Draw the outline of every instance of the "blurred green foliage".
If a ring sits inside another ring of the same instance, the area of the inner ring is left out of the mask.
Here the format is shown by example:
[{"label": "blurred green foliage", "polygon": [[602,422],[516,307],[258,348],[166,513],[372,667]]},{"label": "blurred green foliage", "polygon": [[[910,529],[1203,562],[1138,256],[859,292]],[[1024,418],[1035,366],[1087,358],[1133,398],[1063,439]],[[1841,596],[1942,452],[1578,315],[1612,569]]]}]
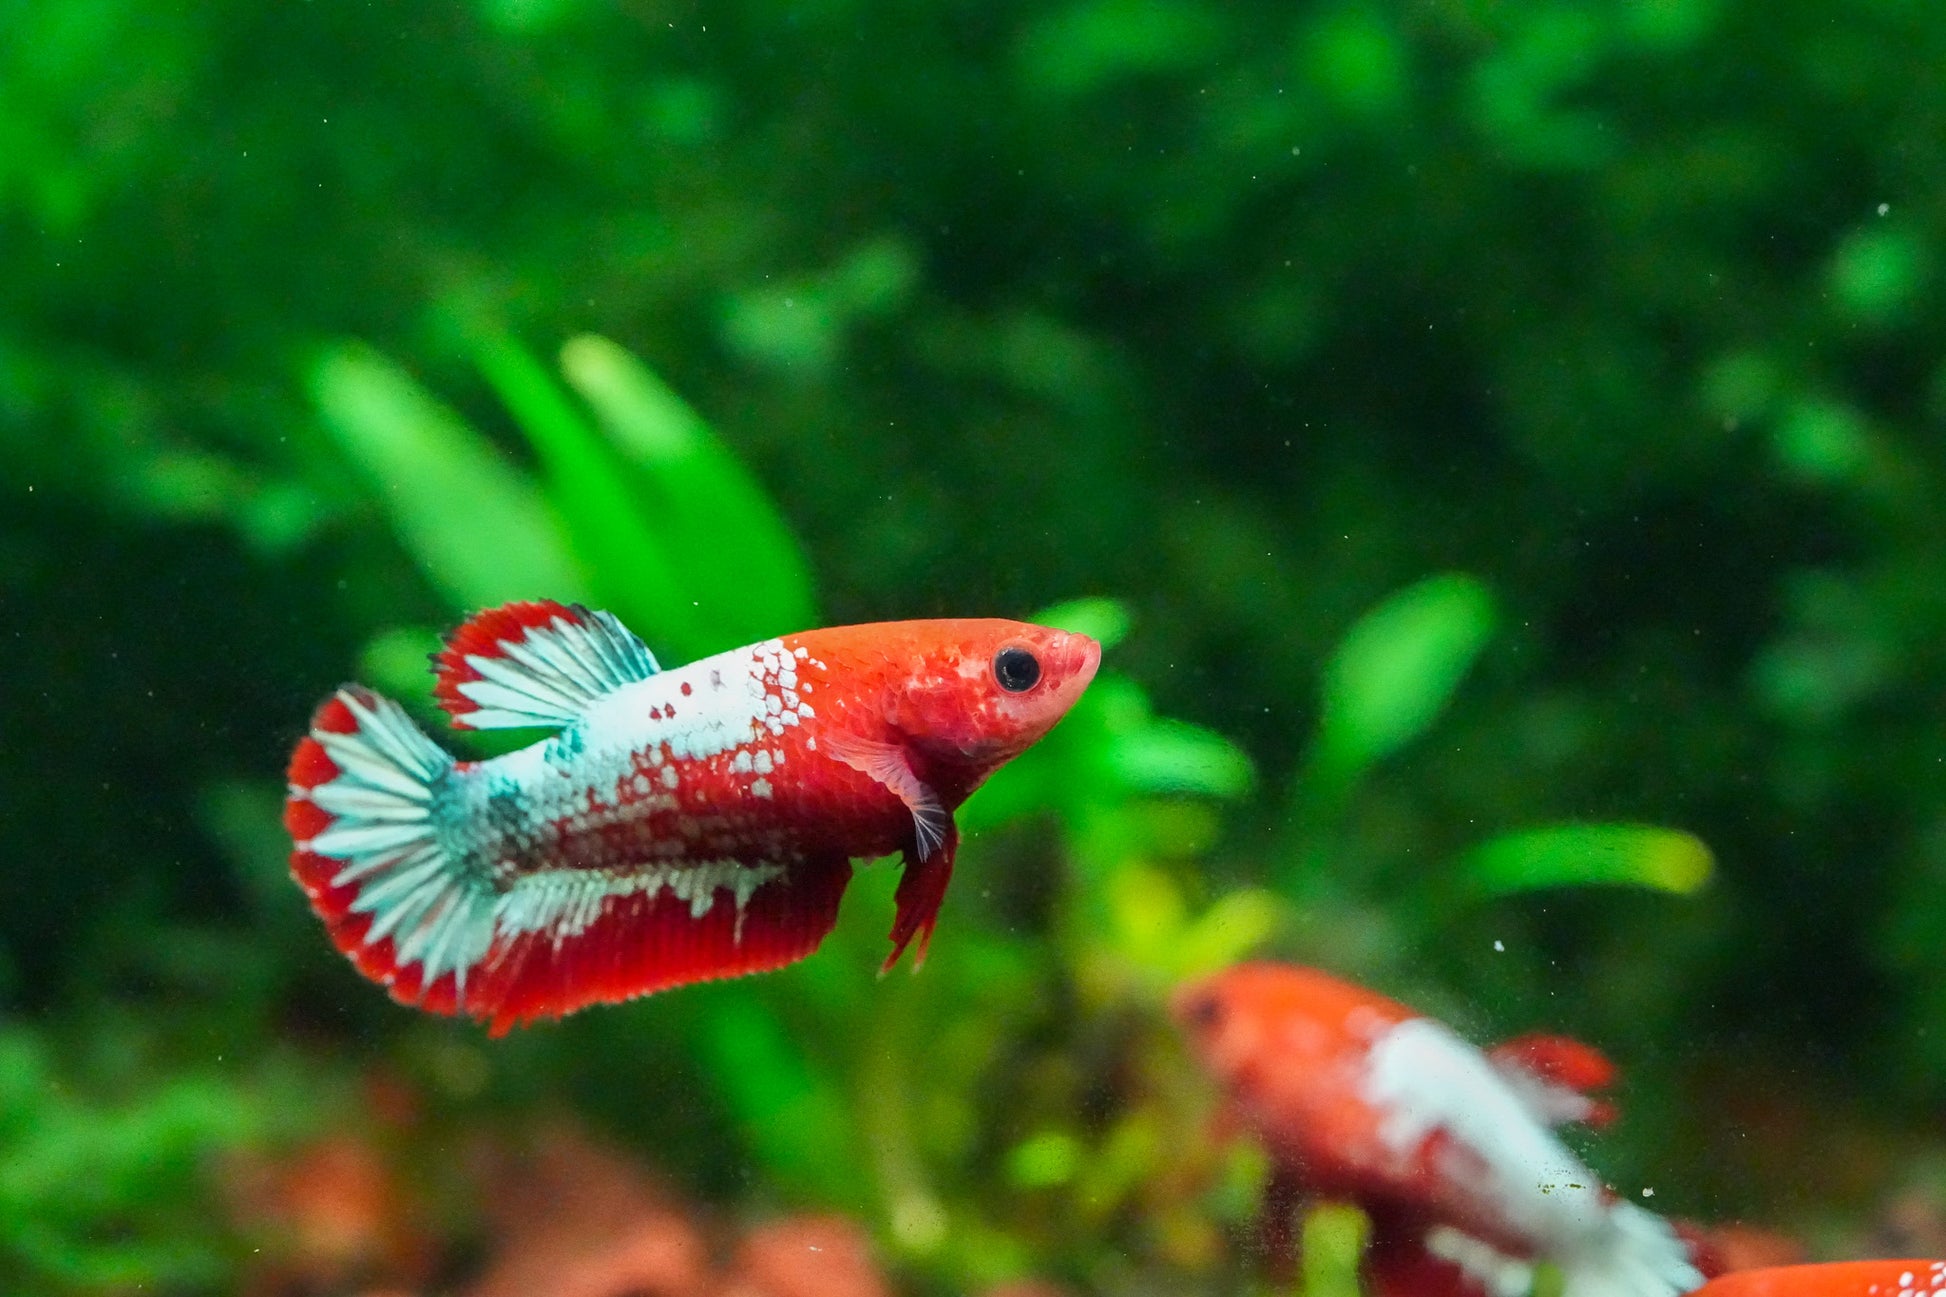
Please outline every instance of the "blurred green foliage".
[{"label": "blurred green foliage", "polygon": [[104,1109],[65,1096],[43,1043],[25,1032],[13,1031],[0,1040],[0,1225],[0,1255],[13,1281],[69,1288],[133,1289],[142,1285],[219,1285],[229,1269],[219,1230],[198,1211],[199,1176],[212,1153],[250,1139],[262,1112],[236,1086],[188,1076],[167,1079],[124,1106]]},{"label": "blurred green foliage", "polygon": [[[1201,1137],[1208,1098],[1157,1011],[1174,981],[1259,949],[1330,965],[1490,1035],[1548,1026],[1600,1043],[1630,1074],[1627,1121],[1596,1161],[1685,1215],[1749,1214],[1851,1235],[1906,1168],[1946,1090],[1945,584],[1946,370],[1938,252],[1946,225],[1946,28],[1924,0],[1831,9],[1801,0],[1235,4],[1148,0],[939,5],[898,14],[845,3],[603,6],[568,0],[345,6],[76,0],[0,7],[0,594],[9,613],[0,766],[0,1280],[46,1291],[226,1291],[259,1242],[216,1210],[223,1147],[271,1146],[342,1118],[348,1077],[384,1070],[423,1093],[430,1151],[454,1128],[569,1106],[715,1200],[860,1212],[917,1286],[947,1291],[1030,1270],[1120,1292],[1156,1272],[1220,1288],[1260,1166]],[[332,955],[283,873],[276,774],[313,701],[353,674],[424,707],[432,630],[480,604],[544,595],[612,606],[670,661],[814,621],[1032,611],[1111,641],[1107,670],[1069,721],[966,805],[967,853],[925,972],[877,981],[893,871],[864,873],[823,953],[777,976],[680,992],[499,1041],[397,1010]],[[1311,1290],[1338,1293],[1356,1222],[1321,1217]]]}]

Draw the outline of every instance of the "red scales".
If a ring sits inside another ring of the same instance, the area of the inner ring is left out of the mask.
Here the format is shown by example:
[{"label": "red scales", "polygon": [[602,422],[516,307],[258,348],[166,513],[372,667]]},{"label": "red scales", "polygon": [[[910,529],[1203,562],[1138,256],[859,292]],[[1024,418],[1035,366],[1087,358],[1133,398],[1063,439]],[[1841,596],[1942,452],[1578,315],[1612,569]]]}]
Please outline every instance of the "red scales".
[{"label": "red scales", "polygon": [[1085,636],[992,618],[922,621],[823,629],[749,645],[668,672],[612,615],[551,603],[519,603],[482,613],[458,629],[435,659],[437,697],[458,728],[552,727],[552,737],[493,760],[459,763],[418,729],[395,703],[351,685],[321,706],[292,758],[286,820],[294,839],[293,870],[341,950],[403,1003],[489,1019],[494,1029],[690,982],[772,969],[810,954],[832,928],[854,858],[904,854],[889,966],[915,939],[922,958],[953,866],[955,809],[990,773],[1043,736],[1078,698],[1098,667],[1099,646]]}]

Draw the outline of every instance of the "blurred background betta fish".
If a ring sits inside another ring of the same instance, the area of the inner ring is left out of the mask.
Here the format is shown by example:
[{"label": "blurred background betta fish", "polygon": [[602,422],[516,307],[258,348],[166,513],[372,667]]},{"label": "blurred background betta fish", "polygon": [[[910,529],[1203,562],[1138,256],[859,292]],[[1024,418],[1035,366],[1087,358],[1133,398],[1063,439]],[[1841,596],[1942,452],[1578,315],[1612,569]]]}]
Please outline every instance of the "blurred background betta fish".
[{"label": "blurred background betta fish", "polygon": [[[1612,1073],[1604,1058],[1576,1042],[1529,1037],[1491,1055],[1394,1000],[1311,969],[1262,962],[1243,964],[1184,988],[1174,1000],[1175,1015],[1222,1090],[1235,1120],[1261,1140],[1272,1164],[1260,1228],[1266,1259],[1288,1275],[1294,1210],[1306,1194],[1345,1199],[1365,1208],[1378,1236],[1374,1257],[1394,1270],[1415,1249],[1430,1267],[1442,1262],[1480,1293],[1522,1292],[1531,1286],[1534,1261],[1558,1266],[1567,1297],[1675,1297],[1703,1281],[1689,1246],[1668,1222],[1613,1194],[1551,1129],[1605,1115],[1581,1090],[1605,1085]],[[1376,1287],[1410,1288],[1395,1278]]]},{"label": "blurred background betta fish", "polygon": [[[1535,1140],[1672,1228],[1699,1272],[1766,1259],[1946,1256],[1946,653],[1946,287],[1945,30],[1934,1],[1678,0],[1385,4],[1372,0],[1021,0],[945,5],[406,0],[375,6],[72,0],[0,11],[0,791],[0,1289],[68,1296],[510,1292],[542,1275],[584,1283],[777,1292],[819,1236],[894,1293],[1229,1294],[1256,1282],[1259,1206],[1289,1178],[1262,1138],[1209,1139],[1216,1084],[1169,1014],[1177,988],[1265,958],[1328,969],[1491,1051],[1446,1056],[1509,1087]],[[778,873],[704,790],[796,795],[803,724],[727,756],[628,762],[626,795],[672,811],[682,862],[636,859],[618,769],[578,807],[505,794],[454,817],[426,781],[571,757],[586,694],[522,678],[504,644],[556,625],[469,617],[543,599],[603,613],[602,669],[675,681],[689,664],[823,627],[1004,616],[1102,646],[1092,680],[1056,726],[973,788],[974,752],[836,743],[842,794],[802,822],[873,819]],[[1471,1283],[1460,1253],[1514,1285],[1543,1251],[1477,1223],[1448,1237],[1366,1195],[1291,1212],[1292,1285],[1315,1297]],[[579,817],[591,871],[493,875]],[[559,1217],[520,1186],[598,1185]],[[938,919],[924,975],[878,977],[889,948],[913,963]],[[918,862],[852,870],[851,851],[904,853]],[[697,868],[682,821],[724,853]]]}]

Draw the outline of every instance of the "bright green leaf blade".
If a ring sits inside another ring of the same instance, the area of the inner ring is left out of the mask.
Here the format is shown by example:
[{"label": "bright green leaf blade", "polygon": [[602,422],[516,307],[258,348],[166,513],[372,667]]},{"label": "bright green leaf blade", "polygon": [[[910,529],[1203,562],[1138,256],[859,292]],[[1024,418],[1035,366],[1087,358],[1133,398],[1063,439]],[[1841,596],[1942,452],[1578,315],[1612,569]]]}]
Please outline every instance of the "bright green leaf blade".
[{"label": "bright green leaf blade", "polygon": [[1023,81],[1034,91],[1058,99],[1076,98],[1128,77],[1190,71],[1217,55],[1224,27],[1217,11],[1203,5],[1176,0],[1082,0],[1053,10],[1027,30],[1019,45],[1018,60]]},{"label": "bright green leaf blade", "polygon": [[573,546],[591,574],[601,602],[646,639],[686,658],[725,646],[698,621],[697,604],[701,591],[694,572],[686,571],[647,516],[648,503],[632,488],[631,473],[612,445],[591,427],[546,370],[512,338],[488,328],[473,329],[474,358],[514,416],[541,463],[547,486]]},{"label": "bright green leaf blade", "polygon": [[1089,597],[1067,601],[1042,610],[1031,617],[1032,622],[1073,633],[1087,634],[1100,642],[1104,649],[1112,648],[1126,636],[1132,620],[1126,604],[1119,600],[1105,597]]},{"label": "bright green leaf blade", "polygon": [[1111,672],[1098,678],[1049,737],[995,773],[960,809],[957,818],[962,830],[972,834],[1039,813],[1058,813],[1071,830],[1091,812],[1103,812],[1136,799],[1163,796],[1240,797],[1254,785],[1255,770],[1247,755],[1223,736],[1190,723],[1155,716],[1139,684]]},{"label": "bright green leaf blade", "polygon": [[1080,1140],[1066,1130],[1041,1130],[1009,1149],[1006,1161],[1009,1179],[1017,1188],[1034,1189],[1064,1184],[1072,1180],[1086,1152]]},{"label": "bright green leaf blade", "polygon": [[1360,1297],[1359,1267],[1370,1231],[1368,1218],[1356,1207],[1343,1204],[1329,1204],[1313,1208],[1304,1215],[1300,1251],[1302,1266],[1302,1292],[1305,1297]]},{"label": "bright green leaf blade", "polygon": [[1568,824],[1519,831],[1500,836],[1469,852],[1459,863],[1463,882],[1472,891],[1495,895],[1566,886],[1615,885],[1644,887],[1679,894],[1693,893],[1707,882],[1713,870],[1712,853],[1701,840],[1686,832],[1659,827],[1621,824]]},{"label": "bright green leaf blade", "polygon": [[1276,894],[1260,889],[1248,889],[1224,894],[1186,929],[1173,952],[1177,981],[1212,974],[1250,955],[1268,939],[1286,915],[1286,905]]},{"label": "bright green leaf blade", "polygon": [[438,632],[428,627],[392,627],[380,632],[367,642],[359,657],[359,679],[381,692],[399,699],[423,700],[430,680],[429,656],[440,648],[441,640]]},{"label": "bright green leaf blade", "polygon": [[482,436],[421,388],[404,370],[374,350],[354,342],[329,349],[313,363],[309,376],[311,394],[327,429],[366,474],[401,541],[429,579],[461,610],[493,606],[516,598],[586,599],[587,582],[538,489]]},{"label": "bright green leaf blade", "polygon": [[1232,798],[1248,793],[1255,776],[1249,757],[1222,736],[1187,722],[1158,718],[1132,732],[1116,736],[1104,749],[1105,767],[1124,788],[1133,793],[1195,795]]},{"label": "bright green leaf blade", "polygon": [[1493,632],[1496,616],[1492,594],[1479,580],[1461,573],[1430,577],[1394,595],[1363,617],[1347,634],[1327,668],[1323,688],[1323,714],[1315,756],[1316,767],[1326,775],[1347,783],[1424,732],[1441,712]]},{"label": "bright green leaf blade", "polygon": [[1043,747],[1029,751],[1000,769],[960,807],[955,818],[962,833],[971,836],[1040,814],[1055,813],[1059,808],[1052,780],[1064,772],[1067,765]]},{"label": "bright green leaf blade", "polygon": [[816,621],[810,571],[800,543],[767,493],[715,433],[643,363],[611,340],[584,335],[565,344],[560,361],[568,381],[593,409],[603,430],[631,470],[634,489],[652,527],[699,604],[706,624],[726,638],[720,647],[805,628]]}]

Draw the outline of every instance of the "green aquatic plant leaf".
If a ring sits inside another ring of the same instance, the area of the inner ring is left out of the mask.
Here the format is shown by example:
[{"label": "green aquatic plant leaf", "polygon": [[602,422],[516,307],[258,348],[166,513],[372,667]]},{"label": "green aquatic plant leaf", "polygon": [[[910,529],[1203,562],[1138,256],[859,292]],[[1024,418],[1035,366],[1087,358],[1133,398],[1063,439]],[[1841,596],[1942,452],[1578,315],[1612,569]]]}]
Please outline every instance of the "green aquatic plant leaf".
[{"label": "green aquatic plant leaf", "polygon": [[540,595],[566,600],[588,598],[588,584],[544,498],[531,480],[486,439],[389,359],[363,344],[347,343],[327,349],[313,362],[308,376],[310,393],[325,427],[364,474],[396,535],[430,581],[462,611]]},{"label": "green aquatic plant leaf", "polygon": [[698,616],[720,648],[808,627],[817,617],[812,581],[802,545],[768,493],[710,427],[646,365],[611,340],[581,335],[562,348],[561,365],[569,383],[593,409],[600,428],[620,456],[632,496],[698,610]]},{"label": "green aquatic plant leaf", "polygon": [[803,1043],[770,1006],[751,995],[724,996],[703,1024],[699,1047],[756,1158],[781,1180],[828,1202],[855,1201],[866,1178],[840,1079],[807,1052]]},{"label": "green aquatic plant leaf", "polygon": [[1272,891],[1254,888],[1230,892],[1219,897],[1183,931],[1173,956],[1180,979],[1210,975],[1252,954],[1268,940],[1288,913],[1286,903]]},{"label": "green aquatic plant leaf", "polygon": [[1283,900],[1263,889],[1247,889],[1226,893],[1194,916],[1181,885],[1165,871],[1130,855],[1105,872],[1099,889],[1100,923],[1089,925],[1090,939],[1128,965],[1143,971],[1154,986],[1166,987],[1215,972],[1248,956],[1269,938],[1289,912]]},{"label": "green aquatic plant leaf", "polygon": [[1445,708],[1461,681],[1492,635],[1498,618],[1489,588],[1470,575],[1455,573],[1430,577],[1394,594],[1361,618],[1346,635],[1325,670],[1321,720],[1313,755],[1313,770],[1337,784],[1349,784],[1372,765],[1399,750],[1423,733]]},{"label": "green aquatic plant leaf", "polygon": [[1564,824],[1515,831],[1493,839],[1463,856],[1459,867],[1463,885],[1475,893],[1499,895],[1564,886],[1612,885],[1641,887],[1682,895],[1696,891],[1708,881],[1714,868],[1711,850],[1693,834],[1669,828],[1627,824]]},{"label": "green aquatic plant leaf", "polygon": [[1090,635],[1106,650],[1118,645],[1126,636],[1132,624],[1132,617],[1124,601],[1106,597],[1086,597],[1068,601],[1042,609],[1028,619],[1032,622],[1062,630]]},{"label": "green aquatic plant leaf", "polygon": [[1886,225],[1881,221],[1857,230],[1845,239],[1833,255],[1828,272],[1831,299],[1843,315],[1861,323],[1877,325],[1892,322],[1908,311],[1929,276],[1929,242],[1902,225]]},{"label": "green aquatic plant leaf", "polygon": [[1188,71],[1212,59],[1221,47],[1225,26],[1220,10],[1182,0],[1082,0],[1049,13],[1028,29],[1018,49],[1019,70],[1025,84],[1039,94],[1064,100],[1085,95],[1127,78]]},{"label": "green aquatic plant leaf", "polygon": [[651,642],[678,656],[691,657],[725,646],[701,624],[697,599],[703,588],[698,574],[684,568],[651,520],[650,505],[631,481],[627,466],[610,441],[601,436],[544,367],[511,337],[491,327],[475,325],[470,331],[474,358],[536,452],[546,485],[573,547],[589,571],[599,602]]},{"label": "green aquatic plant leaf", "polygon": [[1359,1278],[1360,1263],[1370,1234],[1370,1221],[1360,1209],[1348,1204],[1325,1204],[1305,1212],[1301,1228],[1300,1254],[1302,1267],[1302,1297],[1360,1297],[1362,1290]]},{"label": "green aquatic plant leaf", "polygon": [[999,770],[961,808],[957,817],[963,830],[974,832],[1046,812],[1060,815],[1069,826],[1143,798],[1168,797],[1238,798],[1254,786],[1255,770],[1247,754],[1222,735],[1192,723],[1156,716],[1146,694],[1135,681],[1113,673],[1099,676],[1049,737]]},{"label": "green aquatic plant leaf", "polygon": [[1112,736],[1101,754],[1105,770],[1129,793],[1189,795],[1217,798],[1237,798],[1248,792],[1254,781],[1254,769],[1248,757],[1236,745],[1215,732],[1189,722],[1152,716],[1142,726]]},{"label": "green aquatic plant leaf", "polygon": [[1045,1188],[1066,1183],[1073,1178],[1085,1154],[1085,1150],[1079,1138],[1069,1131],[1050,1129],[1036,1132],[1010,1149],[1007,1156],[1008,1177],[1016,1187],[1024,1189]]},{"label": "green aquatic plant leaf", "polygon": [[61,1075],[40,1038],[10,1027],[0,1031],[0,1269],[26,1292],[132,1291],[146,1286],[178,1291],[220,1288],[229,1263],[222,1227],[211,1223],[204,1194],[213,1155],[247,1144],[264,1129],[267,1105],[241,1087],[208,1076],[175,1075],[117,1103],[79,1096],[71,1077]]}]

